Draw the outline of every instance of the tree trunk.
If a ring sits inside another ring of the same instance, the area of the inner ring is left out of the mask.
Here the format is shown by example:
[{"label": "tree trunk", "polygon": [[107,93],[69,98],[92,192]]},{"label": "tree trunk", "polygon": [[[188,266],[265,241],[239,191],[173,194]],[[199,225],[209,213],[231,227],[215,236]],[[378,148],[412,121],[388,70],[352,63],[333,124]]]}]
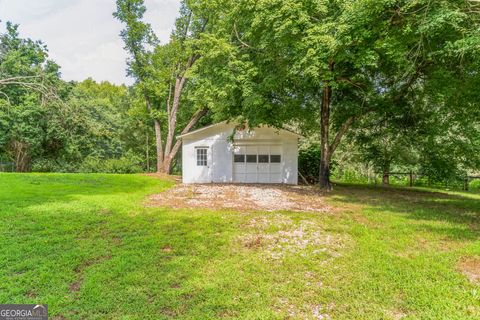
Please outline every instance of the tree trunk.
[{"label": "tree trunk", "polygon": [[383,186],[389,186],[390,184],[389,177],[390,179],[390,164],[388,163],[389,164],[385,164],[383,168],[383,175],[382,182]]},{"label": "tree trunk", "polygon": [[169,100],[168,103],[167,110],[168,114],[168,131],[164,153],[165,160],[171,152],[171,149],[173,145],[173,141],[175,136],[175,132],[177,120],[177,115],[180,103],[180,101],[184,85],[185,85],[185,77],[177,77],[174,88],[173,95],[173,102],[171,108]]},{"label": "tree trunk", "polygon": [[[168,155],[165,155],[163,166],[163,172],[170,174],[171,173],[173,160],[178,152],[180,148],[182,141],[178,139]],[[183,130],[182,129],[181,135],[188,133],[208,111],[208,109],[206,108],[202,108],[195,113],[190,120]]]},{"label": "tree trunk", "polygon": [[[186,74],[187,72],[193,65],[200,56],[193,54],[188,60],[181,74],[176,76],[175,83],[173,90],[173,101],[170,103],[172,93],[171,86],[170,87],[167,101],[168,131],[165,145],[163,161],[162,162],[162,172],[170,174],[172,169],[172,164],[175,157],[181,144],[181,141],[176,141],[175,146],[174,144],[177,121],[177,116],[181,101],[183,90],[187,81]],[[198,121],[206,113],[206,109],[205,112],[197,112],[184,129],[181,134],[187,133]]]},{"label": "tree trunk", "polygon": [[[154,123],[155,133],[156,144],[157,160],[157,172],[163,172],[163,151],[162,140],[161,125],[158,119],[153,119]],[[151,112],[152,108],[150,100],[146,95],[145,98],[148,111]]]},{"label": "tree trunk", "polygon": [[146,134],[146,164],[147,172],[150,173],[150,163],[149,146],[149,136],[148,129],[147,127]]},{"label": "tree trunk", "polygon": [[[330,108],[332,92],[332,89],[329,83],[326,83],[323,92],[321,106],[321,154],[320,169],[319,180],[320,188],[328,191],[332,190],[332,187],[330,179],[330,167],[331,151],[329,143],[330,115]],[[333,62],[330,62],[329,67],[332,72],[333,70]]]},{"label": "tree trunk", "polygon": [[164,160],[163,153],[162,139],[161,132],[161,127],[160,122],[156,119],[154,119],[155,133],[156,142],[157,162],[157,173],[164,172],[163,168],[164,164],[163,165]]},{"label": "tree trunk", "polygon": [[15,161],[15,171],[20,173],[27,172],[29,165],[30,161],[30,157],[28,153],[28,144],[17,140],[12,142],[13,153]]},{"label": "tree trunk", "polygon": [[[332,89],[331,85],[327,82],[323,90],[321,106],[321,155],[319,179],[320,188],[331,192],[333,188],[330,178],[330,165],[333,154],[339,145],[343,137],[354,122],[356,116],[352,116],[346,119],[346,120],[339,129],[330,145],[329,141],[330,129],[330,115],[331,107]],[[334,63],[332,60],[329,64],[330,71],[333,72],[334,68]]]},{"label": "tree trunk", "polygon": [[329,191],[333,190],[332,189],[332,187],[330,179],[330,165],[328,161],[324,159],[323,155],[321,160],[320,167],[320,175],[319,180],[320,184],[320,188]]}]

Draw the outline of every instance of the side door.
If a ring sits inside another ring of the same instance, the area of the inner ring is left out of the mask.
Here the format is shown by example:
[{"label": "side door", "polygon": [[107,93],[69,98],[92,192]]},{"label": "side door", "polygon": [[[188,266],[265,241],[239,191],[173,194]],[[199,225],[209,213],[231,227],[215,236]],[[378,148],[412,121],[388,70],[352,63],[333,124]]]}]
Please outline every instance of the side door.
[{"label": "side door", "polygon": [[194,175],[196,176],[195,183],[208,183],[212,182],[211,176],[212,160],[211,148],[206,146],[202,146],[200,147],[195,147],[196,166],[195,170],[196,174]]}]

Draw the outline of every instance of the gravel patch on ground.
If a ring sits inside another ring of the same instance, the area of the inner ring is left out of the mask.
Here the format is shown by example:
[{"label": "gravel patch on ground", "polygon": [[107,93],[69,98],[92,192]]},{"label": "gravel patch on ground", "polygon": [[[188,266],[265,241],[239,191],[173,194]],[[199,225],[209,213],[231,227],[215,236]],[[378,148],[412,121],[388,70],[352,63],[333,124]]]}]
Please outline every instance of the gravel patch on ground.
[{"label": "gravel patch on ground", "polygon": [[219,184],[189,185],[179,184],[172,188],[162,193],[151,196],[146,206],[154,206],[178,208],[199,208],[222,209],[272,211],[280,211],[282,210],[304,212],[321,212],[326,213],[331,211],[330,207],[326,205],[320,192],[312,187],[298,186],[272,185],[247,185]]},{"label": "gravel patch on ground", "polygon": [[267,260],[281,260],[285,257],[291,255],[297,255],[305,257],[323,256],[322,263],[326,263],[333,259],[338,257],[348,241],[346,237],[331,233],[324,230],[320,224],[305,220],[295,222],[291,219],[280,214],[274,214],[266,216],[254,218],[244,225],[246,233],[239,237],[240,242],[244,248],[258,250],[262,252]]}]

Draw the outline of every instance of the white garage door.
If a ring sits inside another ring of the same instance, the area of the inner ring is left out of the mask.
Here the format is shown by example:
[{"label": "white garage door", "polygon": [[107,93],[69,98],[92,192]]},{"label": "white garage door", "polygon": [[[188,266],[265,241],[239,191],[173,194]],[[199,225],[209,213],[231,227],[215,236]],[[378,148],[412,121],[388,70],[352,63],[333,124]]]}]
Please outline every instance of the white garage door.
[{"label": "white garage door", "polygon": [[234,182],[241,183],[282,183],[282,149],[281,145],[251,145],[246,146],[236,146],[234,153],[234,165],[233,172]]}]

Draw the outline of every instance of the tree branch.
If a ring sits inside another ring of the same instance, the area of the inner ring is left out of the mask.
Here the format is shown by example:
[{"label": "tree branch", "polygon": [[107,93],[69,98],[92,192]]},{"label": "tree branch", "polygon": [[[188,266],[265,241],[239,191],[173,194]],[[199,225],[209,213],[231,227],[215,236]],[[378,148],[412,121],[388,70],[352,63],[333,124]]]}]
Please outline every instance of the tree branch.
[{"label": "tree branch", "polygon": [[330,156],[333,154],[340,143],[342,138],[354,122],[355,120],[355,116],[352,116],[345,121],[338,132],[337,133],[334,139],[334,140],[330,146]]},{"label": "tree branch", "polygon": [[[202,117],[206,115],[208,111],[208,107],[204,107],[196,112],[192,117],[189,122],[182,131],[181,135],[188,133],[198,122]],[[175,156],[178,151],[180,147],[182,142],[181,140],[177,140],[170,154],[172,157]]]},{"label": "tree branch", "polygon": [[18,76],[9,78],[1,79],[0,80],[0,85],[17,84],[21,80],[32,79],[41,77],[38,75],[34,75],[36,76]]},{"label": "tree branch", "polygon": [[361,83],[356,83],[351,80],[351,79],[345,77],[341,77],[336,80],[346,82],[350,84],[351,84],[351,85],[356,87],[363,91],[364,91],[364,88],[363,88],[365,85]]},{"label": "tree branch", "polygon": [[236,25],[236,23],[234,23],[233,26],[235,35],[237,39],[243,46],[248,48],[252,48],[251,46],[246,43],[240,38]]},{"label": "tree branch", "polygon": [[10,103],[11,105],[10,99],[7,94],[2,91],[0,91],[0,95],[1,93],[6,99],[9,105]]},{"label": "tree branch", "polygon": [[[0,80],[0,86],[16,85],[21,86],[25,88],[39,93],[50,99],[55,100],[65,106],[65,104],[61,98],[57,94],[54,88],[46,85],[42,82],[34,82],[30,80],[35,79],[43,79],[43,75],[36,75],[34,76],[19,76],[1,79]],[[6,95],[3,91],[2,94]]]}]

